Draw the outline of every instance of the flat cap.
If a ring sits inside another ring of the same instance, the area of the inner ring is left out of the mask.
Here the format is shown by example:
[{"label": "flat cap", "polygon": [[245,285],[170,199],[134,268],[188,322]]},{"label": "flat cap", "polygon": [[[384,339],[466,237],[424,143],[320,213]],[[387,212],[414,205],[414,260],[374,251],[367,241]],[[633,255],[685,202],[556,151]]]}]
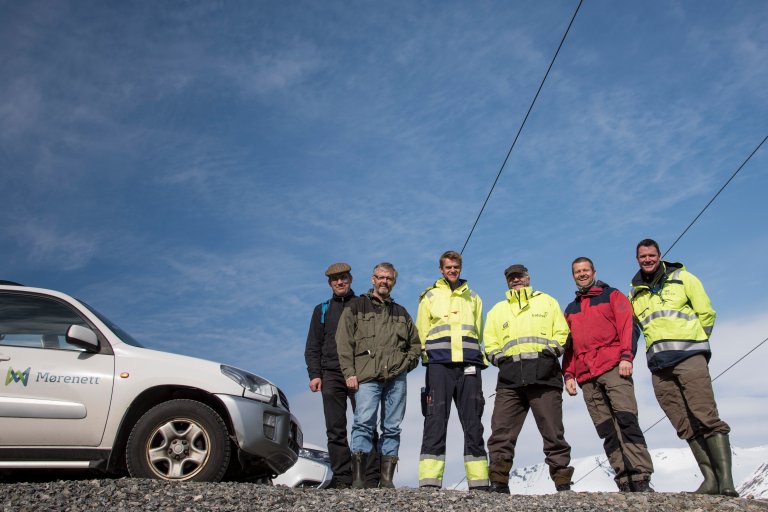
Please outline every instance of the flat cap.
[{"label": "flat cap", "polygon": [[513,264],[505,269],[504,274],[506,278],[511,274],[528,274],[528,269],[524,265],[520,264]]},{"label": "flat cap", "polygon": [[331,264],[325,272],[325,275],[329,277],[338,274],[347,273],[351,271],[351,267],[347,263],[340,262]]}]

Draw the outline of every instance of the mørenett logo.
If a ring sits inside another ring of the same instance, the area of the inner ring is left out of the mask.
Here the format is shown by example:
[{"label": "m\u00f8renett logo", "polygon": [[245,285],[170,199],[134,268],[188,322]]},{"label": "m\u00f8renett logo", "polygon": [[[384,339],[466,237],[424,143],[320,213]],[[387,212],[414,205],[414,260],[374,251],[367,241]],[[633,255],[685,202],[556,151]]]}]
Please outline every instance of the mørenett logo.
[{"label": "m\u00f8renett logo", "polygon": [[9,366],[7,373],[5,381],[5,385],[8,386],[11,381],[18,383],[20,380],[26,388],[28,382],[30,373],[31,367],[27,368],[24,372],[19,371],[15,371]]}]

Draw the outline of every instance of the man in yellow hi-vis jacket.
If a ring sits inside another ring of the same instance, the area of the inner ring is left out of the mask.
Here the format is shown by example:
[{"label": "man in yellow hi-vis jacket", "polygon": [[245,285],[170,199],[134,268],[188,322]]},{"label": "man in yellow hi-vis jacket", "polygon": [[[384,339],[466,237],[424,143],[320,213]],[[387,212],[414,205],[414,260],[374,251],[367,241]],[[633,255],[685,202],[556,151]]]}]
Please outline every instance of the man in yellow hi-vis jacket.
[{"label": "man in yellow hi-vis jacket", "polygon": [[445,463],[446,435],[451,406],[451,401],[455,401],[464,434],[464,463],[469,490],[487,490],[489,485],[487,454],[484,447],[482,417],[484,402],[482,391],[481,369],[487,367],[481,344],[482,322],[482,300],[460,277],[462,266],[462,256],[454,251],[447,251],[440,257],[440,271],[443,277],[421,294],[416,324],[422,347],[422,362],[427,367],[426,382],[422,395],[423,412],[425,417],[419,468],[419,487],[441,487]]},{"label": "man in yellow hi-vis jacket", "polygon": [[488,444],[490,459],[490,483],[492,492],[509,493],[509,473],[512,467],[516,443],[529,409],[531,409],[544,442],[545,461],[558,492],[570,489],[574,468],[569,466],[571,446],[565,441],[562,414],[563,373],[558,359],[563,353],[569,331],[566,321],[557,301],[549,295],[532,289],[527,267],[516,263],[504,270],[509,289],[504,300],[496,304],[488,314],[483,339],[488,360],[499,368],[495,402],[491,425],[492,431]]},{"label": "man in yellow hi-vis jacket", "polygon": [[629,295],[636,321],[642,329],[645,337],[647,362],[652,375],[653,388],[658,402],[676,430],[678,437],[688,442],[704,478],[696,493],[739,496],[733,484],[731,454],[729,439],[730,426],[719,417],[708,367],[711,354],[709,340],[715,321],[715,312],[701,282],[681,264],[662,261],[658,243],[651,239],[646,239],[639,242],[636,248],[636,257],[640,268],[632,281],[632,288]]}]

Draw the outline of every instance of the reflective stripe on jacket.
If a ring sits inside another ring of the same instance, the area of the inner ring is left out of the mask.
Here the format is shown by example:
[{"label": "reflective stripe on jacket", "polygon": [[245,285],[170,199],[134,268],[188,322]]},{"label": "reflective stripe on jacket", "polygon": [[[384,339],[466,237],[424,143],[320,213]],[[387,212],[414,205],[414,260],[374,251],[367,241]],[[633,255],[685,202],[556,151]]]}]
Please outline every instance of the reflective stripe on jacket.
[{"label": "reflective stripe on jacket", "polygon": [[704,353],[708,360],[711,355],[709,339],[715,320],[716,314],[700,280],[686,270],[681,263],[662,262],[664,269],[661,279],[655,283],[645,283],[639,271],[633,279],[629,297],[632,304],[635,320],[643,330],[646,344],[646,353],[649,369],[653,371],[672,366],[693,355]]},{"label": "reflective stripe on jacket", "polygon": [[513,388],[533,384],[543,384],[563,389],[562,372],[558,359],[563,353],[569,331],[568,326],[557,301],[547,294],[525,287],[518,291],[510,290],[506,292],[507,299],[496,304],[488,314],[483,337],[486,354],[490,362],[499,368],[497,388]]},{"label": "reflective stripe on jacket", "polygon": [[487,363],[481,347],[482,319],[482,301],[478,295],[469,288],[466,281],[461,281],[455,290],[451,290],[450,285],[445,279],[440,279],[434,285],[423,292],[420,298],[416,324],[421,342],[423,363],[468,363],[487,367]]}]

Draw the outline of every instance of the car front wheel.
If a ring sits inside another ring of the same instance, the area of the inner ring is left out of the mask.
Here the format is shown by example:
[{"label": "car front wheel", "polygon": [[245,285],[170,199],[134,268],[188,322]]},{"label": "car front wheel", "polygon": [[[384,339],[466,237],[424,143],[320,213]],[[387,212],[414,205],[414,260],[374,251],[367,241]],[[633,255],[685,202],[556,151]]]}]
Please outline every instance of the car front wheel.
[{"label": "car front wheel", "polygon": [[135,425],[128,439],[126,450],[127,467],[131,477],[181,481],[219,481],[223,476],[229,463],[231,449],[226,425],[220,416],[212,409],[203,403],[191,400],[178,399],[162,403],[147,411]]}]

